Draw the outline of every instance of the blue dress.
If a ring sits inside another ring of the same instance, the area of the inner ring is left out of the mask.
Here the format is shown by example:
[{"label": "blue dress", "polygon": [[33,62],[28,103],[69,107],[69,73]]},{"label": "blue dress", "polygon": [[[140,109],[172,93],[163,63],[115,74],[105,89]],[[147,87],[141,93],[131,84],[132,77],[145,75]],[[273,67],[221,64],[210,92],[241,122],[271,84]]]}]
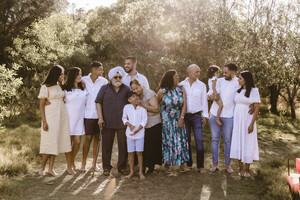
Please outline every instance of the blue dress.
[{"label": "blue dress", "polygon": [[185,126],[182,130],[178,128],[178,119],[180,118],[181,110],[183,103],[183,93],[182,86],[178,86],[170,91],[164,88],[161,88],[163,92],[162,104],[161,108],[162,128],[162,143],[163,159],[163,163],[170,166],[179,165],[183,164],[189,161],[188,141]]}]

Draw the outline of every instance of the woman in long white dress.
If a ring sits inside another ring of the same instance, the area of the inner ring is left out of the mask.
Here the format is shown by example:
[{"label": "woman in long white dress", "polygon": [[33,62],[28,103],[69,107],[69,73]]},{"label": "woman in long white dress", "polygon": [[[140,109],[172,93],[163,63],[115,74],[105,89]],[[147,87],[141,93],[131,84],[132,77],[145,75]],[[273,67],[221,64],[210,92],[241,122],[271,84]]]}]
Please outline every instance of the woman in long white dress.
[{"label": "woman in long white dress", "polygon": [[[236,103],[234,113],[234,123],[232,137],[231,149],[230,154],[230,158],[238,159],[239,167],[239,171],[238,175],[248,177],[250,176],[249,168],[251,163],[255,160],[259,161],[259,153],[258,146],[257,133],[256,120],[258,115],[259,109],[260,98],[258,88],[255,88],[252,74],[248,71],[244,71],[240,73],[239,79],[239,83],[241,87],[237,92],[234,99],[235,103]],[[250,114],[248,113],[250,104],[254,104],[254,113]],[[244,162],[245,164],[245,170],[244,167]]]},{"label": "woman in long white dress", "polygon": [[40,150],[40,154],[43,154],[41,168],[38,173],[39,175],[43,176],[46,164],[49,159],[49,168],[48,173],[53,176],[57,176],[57,173],[53,169],[55,157],[60,153],[65,153],[67,162],[67,170],[68,174],[74,175],[76,173],[72,170],[71,161],[71,145],[69,133],[69,125],[68,116],[67,112],[66,107],[63,101],[65,94],[61,87],[63,81],[64,73],[64,68],[58,65],[51,68],[42,86],[38,97],[40,100],[40,109],[42,121],[41,135]]},{"label": "woman in long white dress", "polygon": [[77,170],[75,163],[76,157],[79,150],[81,141],[81,137],[84,133],[84,116],[85,106],[87,98],[87,94],[88,94],[86,90],[84,90],[84,86],[81,80],[82,74],[82,70],[77,67],[73,67],[68,71],[67,80],[63,87],[65,93],[65,97],[64,101],[68,112],[69,120],[70,133],[72,146],[72,166],[73,170]]}]

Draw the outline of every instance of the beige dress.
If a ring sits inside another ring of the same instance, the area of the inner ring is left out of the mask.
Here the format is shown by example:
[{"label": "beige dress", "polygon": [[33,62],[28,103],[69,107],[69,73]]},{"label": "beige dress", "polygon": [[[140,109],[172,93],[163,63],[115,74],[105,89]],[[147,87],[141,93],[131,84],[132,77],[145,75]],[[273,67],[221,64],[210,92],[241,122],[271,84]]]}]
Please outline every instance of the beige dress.
[{"label": "beige dress", "polygon": [[42,85],[38,98],[47,98],[51,105],[45,105],[45,114],[46,120],[48,124],[48,131],[44,131],[42,127],[41,130],[40,154],[46,154],[57,155],[60,153],[71,152],[71,144],[69,130],[69,126],[68,115],[66,107],[63,101],[65,94],[59,85],[55,85],[50,87],[46,87],[46,85]]}]

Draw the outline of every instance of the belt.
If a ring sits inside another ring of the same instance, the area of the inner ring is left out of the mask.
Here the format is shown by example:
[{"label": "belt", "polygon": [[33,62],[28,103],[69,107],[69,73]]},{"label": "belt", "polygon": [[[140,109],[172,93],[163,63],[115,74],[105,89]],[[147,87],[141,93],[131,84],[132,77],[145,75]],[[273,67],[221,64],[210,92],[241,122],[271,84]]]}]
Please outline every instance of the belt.
[{"label": "belt", "polygon": [[202,111],[198,111],[200,112],[192,113],[186,113],[187,116],[193,116],[197,115],[202,114]]}]

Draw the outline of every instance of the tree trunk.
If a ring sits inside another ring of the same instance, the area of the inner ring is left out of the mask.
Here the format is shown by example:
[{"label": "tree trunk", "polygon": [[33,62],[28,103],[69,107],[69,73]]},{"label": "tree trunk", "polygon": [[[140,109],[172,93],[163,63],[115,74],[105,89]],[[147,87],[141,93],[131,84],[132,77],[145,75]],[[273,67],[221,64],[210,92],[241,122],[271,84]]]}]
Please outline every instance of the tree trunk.
[{"label": "tree trunk", "polygon": [[290,101],[291,113],[291,115],[292,119],[296,119],[295,105],[294,101],[292,101],[294,100]]},{"label": "tree trunk", "polygon": [[276,85],[271,85],[273,86],[269,86],[270,94],[270,95],[271,113],[276,114],[278,114],[277,105],[278,99],[280,92],[280,88],[281,90],[280,86]]},{"label": "tree trunk", "polygon": [[298,88],[295,84],[291,90],[290,86],[288,86],[286,87],[288,96],[288,100],[291,110],[291,115],[292,119],[296,119],[295,104],[294,100],[296,96]]}]

